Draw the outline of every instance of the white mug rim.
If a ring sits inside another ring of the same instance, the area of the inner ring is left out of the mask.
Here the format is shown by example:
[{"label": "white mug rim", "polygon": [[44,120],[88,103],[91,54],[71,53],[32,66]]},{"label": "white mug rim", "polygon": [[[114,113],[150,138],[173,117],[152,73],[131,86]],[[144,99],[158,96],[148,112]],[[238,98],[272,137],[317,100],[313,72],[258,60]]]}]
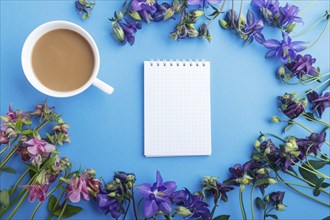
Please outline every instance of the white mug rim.
[{"label": "white mug rim", "polygon": [[[21,56],[21,60],[24,74],[32,86],[41,92],[47,95],[55,97],[68,97],[76,95],[84,91],[93,84],[96,78],[99,70],[100,62],[99,51],[95,42],[91,35],[84,29],[80,26],[74,23],[66,21],[60,20],[43,23],[32,31],[27,38],[24,43]],[[74,90],[70,91],[59,91],[53,90],[43,85],[38,79],[32,67],[31,55],[35,44],[43,35],[51,31],[60,29],[67,29],[75,32],[79,34],[87,40],[91,47],[93,51],[94,57],[94,68],[92,73],[88,81],[80,87]]]}]

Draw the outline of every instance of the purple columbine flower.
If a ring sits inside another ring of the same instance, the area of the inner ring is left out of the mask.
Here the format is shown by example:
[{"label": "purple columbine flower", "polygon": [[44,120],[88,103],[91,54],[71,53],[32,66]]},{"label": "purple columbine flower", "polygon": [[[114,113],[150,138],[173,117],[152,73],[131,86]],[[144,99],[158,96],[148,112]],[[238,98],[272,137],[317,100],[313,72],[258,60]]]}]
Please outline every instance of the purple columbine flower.
[{"label": "purple columbine flower", "polygon": [[303,139],[302,138],[298,138],[296,141],[300,151],[303,156],[299,158],[304,159],[307,154],[312,153],[315,155],[317,155],[318,151],[320,151],[323,144],[326,140],[326,132],[321,132],[320,134],[314,133],[313,132],[310,136]]},{"label": "purple columbine flower", "polygon": [[204,202],[202,196],[198,195],[192,195],[192,193],[187,189],[183,190],[185,191],[179,191],[182,192],[185,194],[185,198],[181,205],[182,206],[189,210],[191,214],[185,217],[185,219],[194,218],[194,219],[198,219],[209,220],[211,214],[208,208],[208,203]]},{"label": "purple columbine flower", "polygon": [[304,76],[307,75],[313,76],[317,76],[320,74],[319,73],[315,67],[312,65],[316,62],[316,58],[312,58],[312,56],[308,54],[301,56],[303,55],[298,54],[295,59],[288,63],[284,65],[286,69],[290,71],[291,72],[290,77],[291,78],[293,78],[295,76],[300,79]]},{"label": "purple columbine flower", "polygon": [[70,183],[67,188],[66,192],[66,196],[70,201],[74,203],[78,203],[82,197],[84,200],[89,201],[90,198],[89,195],[87,188],[87,182],[86,184],[87,176],[88,175],[85,171],[79,178],[75,173],[70,180]]},{"label": "purple columbine flower", "polygon": [[252,170],[260,167],[260,164],[252,160],[242,164],[244,165],[239,164],[235,164],[233,167],[229,168],[229,172],[231,173],[232,177],[225,182],[228,182],[234,185],[241,185],[241,184],[245,185],[250,183],[253,178],[248,174],[248,171],[252,171]]},{"label": "purple columbine flower", "polygon": [[228,198],[227,193],[234,189],[234,188],[218,181],[216,181],[216,188],[211,188],[210,191],[214,198],[214,202],[218,201],[219,198],[225,202],[229,201],[228,200]]},{"label": "purple columbine flower", "polygon": [[156,181],[151,187],[151,185],[147,183],[136,186],[137,190],[145,200],[144,209],[144,214],[146,218],[149,218],[155,215],[158,211],[162,211],[164,213],[169,214],[171,211],[171,204],[170,197],[177,187],[175,182],[173,181],[163,182],[163,180],[159,171],[157,171],[156,177]]},{"label": "purple columbine flower", "polygon": [[265,39],[262,33],[263,27],[263,21],[261,20],[257,20],[255,19],[255,15],[250,11],[252,10],[248,10],[246,17],[247,19],[246,25],[243,30],[244,33],[248,36],[246,40],[245,39],[245,44],[248,45],[255,39],[258,43],[263,44],[263,43],[265,40]]},{"label": "purple columbine flower", "polygon": [[318,94],[318,93],[314,91],[307,94],[307,97],[309,101],[312,105],[312,110],[316,112],[319,118],[321,118],[323,113],[324,112],[326,108],[330,107],[330,92],[326,92],[325,94]]},{"label": "purple columbine flower", "polygon": [[291,119],[293,119],[297,118],[300,114],[304,112],[306,105],[307,104],[305,99],[297,100],[295,100],[295,94],[291,94],[285,93],[286,94],[278,98],[281,103],[281,105],[280,107],[283,113],[284,114]]},{"label": "purple columbine flower", "polygon": [[27,141],[23,143],[26,144],[28,146],[27,149],[32,159],[33,158],[37,156],[40,155],[43,157],[49,157],[50,153],[56,150],[56,147],[53,145],[43,140],[39,140],[39,139],[34,138]]},{"label": "purple columbine flower", "polygon": [[278,14],[279,10],[279,4],[278,0],[252,0],[251,3],[251,5],[261,13],[262,17],[266,23],[273,26],[275,25],[276,15]]},{"label": "purple columbine flower", "polygon": [[122,43],[123,45],[127,42],[126,41],[131,45],[133,45],[135,41],[135,34],[139,28],[140,30],[141,28],[141,23],[134,21],[132,21],[125,19],[126,23],[125,23],[121,21],[118,22],[119,25],[122,29],[124,33],[124,39]]},{"label": "purple columbine flower", "polygon": [[283,200],[284,198],[285,192],[277,191],[279,192],[273,192],[268,196],[270,201],[274,204],[276,210],[282,211],[285,207],[283,204]]},{"label": "purple columbine flower", "polygon": [[216,5],[214,4],[218,4],[222,1],[220,0],[188,0],[187,3],[188,1],[188,5],[196,6],[200,6],[204,4],[206,8],[207,7],[208,7],[209,4]]},{"label": "purple columbine flower", "polygon": [[149,23],[152,18],[152,14],[156,12],[157,11],[156,4],[157,4],[156,0],[132,0],[131,5],[131,10],[134,12],[138,12],[143,19]]},{"label": "purple columbine flower", "polygon": [[302,18],[297,16],[299,9],[298,7],[294,5],[290,5],[287,3],[284,7],[280,7],[279,10],[279,16],[277,20],[277,25],[281,28],[282,28],[286,27],[295,22],[298,23],[299,23],[303,22]]},{"label": "purple columbine flower", "polygon": [[289,61],[294,60],[296,56],[296,52],[300,52],[307,48],[307,43],[302,41],[298,41],[292,42],[291,38],[286,34],[287,33],[282,32],[283,41],[279,41],[274,39],[266,40],[263,44],[267,49],[271,49],[266,53],[265,57],[268,58],[275,56],[279,57],[282,62],[286,62]]},{"label": "purple columbine flower", "polygon": [[48,184],[41,185],[39,184],[35,184],[33,185],[26,185],[20,186],[21,188],[26,189],[30,191],[29,195],[28,200],[30,203],[34,202],[37,198],[39,202],[44,202],[47,198],[46,194],[48,190],[50,185]]},{"label": "purple columbine flower", "polygon": [[168,10],[171,10],[171,5],[165,2],[161,4],[156,4],[157,11],[156,12],[152,14],[152,17],[153,21],[157,22],[162,21],[163,21]]},{"label": "purple columbine flower", "polygon": [[116,197],[111,197],[109,196],[109,192],[105,190],[105,185],[104,181],[101,181],[100,184],[100,190],[98,194],[97,195],[96,201],[97,201],[99,209],[106,214],[110,213],[113,218],[118,219],[123,212],[124,214],[124,210],[122,209],[122,205]]}]

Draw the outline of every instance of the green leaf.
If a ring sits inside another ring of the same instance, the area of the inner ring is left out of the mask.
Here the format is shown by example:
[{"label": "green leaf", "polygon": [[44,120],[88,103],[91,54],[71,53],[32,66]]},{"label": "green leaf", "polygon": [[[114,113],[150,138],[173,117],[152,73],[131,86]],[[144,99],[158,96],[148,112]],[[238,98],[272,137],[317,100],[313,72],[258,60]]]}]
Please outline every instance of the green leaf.
[{"label": "green leaf", "polygon": [[21,131],[22,129],[22,124],[23,126],[21,118],[18,118],[15,124],[15,129]]},{"label": "green leaf", "polygon": [[322,183],[321,186],[322,188],[326,188],[330,186],[330,183]]},{"label": "green leaf", "polygon": [[230,216],[231,215],[220,215],[216,217],[212,220],[229,220]]},{"label": "green leaf", "polygon": [[[67,218],[72,216],[82,211],[84,209],[78,206],[68,205],[67,206],[62,216],[62,218]],[[53,211],[53,215],[58,216],[59,216],[62,210],[62,205],[61,208],[57,209],[54,213]]]},{"label": "green leaf", "polygon": [[33,133],[33,131],[31,130],[23,130],[21,133],[24,135],[29,135]]},{"label": "green leaf", "polygon": [[285,127],[283,130],[283,133],[285,133],[291,129],[293,125],[294,124],[290,123],[286,126]]},{"label": "green leaf", "polygon": [[0,204],[6,207],[9,205],[10,200],[9,191],[5,189],[3,190],[1,190],[0,193]]},{"label": "green leaf", "polygon": [[259,187],[260,191],[263,197],[265,195],[265,191],[264,187]]},{"label": "green leaf", "polygon": [[268,183],[268,179],[259,179],[261,180],[257,180],[255,183],[255,186],[258,186]]},{"label": "green leaf", "polygon": [[260,197],[257,197],[255,200],[257,207],[261,209],[265,209],[265,205],[263,201]]},{"label": "green leaf", "polygon": [[323,220],[330,220],[330,216],[328,216],[322,219]]},{"label": "green leaf", "polygon": [[324,180],[323,176],[322,178],[319,179],[315,186],[315,189],[313,191],[313,195],[315,196],[319,196],[320,194],[320,188]]},{"label": "green leaf", "polygon": [[48,167],[52,166],[52,165],[55,161],[56,158],[55,157],[51,157],[47,160],[46,160],[42,166],[43,169],[47,169]]},{"label": "green leaf", "polygon": [[310,172],[300,167],[298,168],[299,172],[304,179],[314,184],[316,184],[319,180],[319,179],[316,174]]},{"label": "green leaf", "polygon": [[312,160],[308,160],[310,166],[314,167],[313,168],[318,170],[319,169],[323,168],[325,165],[330,164],[330,161],[313,160]]},{"label": "green leaf", "polygon": [[277,215],[271,214],[267,214],[266,217],[270,217],[274,219],[278,219]]},{"label": "green leaf", "polygon": [[34,166],[31,164],[25,163],[25,164],[28,168],[34,172],[38,172],[38,168]]},{"label": "green leaf", "polygon": [[48,201],[48,205],[47,208],[48,206],[48,211],[51,213],[55,205],[57,200],[55,196],[53,195],[51,195],[48,200],[50,201]]},{"label": "green leaf", "polygon": [[5,172],[15,174],[17,173],[16,170],[10,167],[5,167],[1,168],[0,172],[1,170],[1,172]]}]

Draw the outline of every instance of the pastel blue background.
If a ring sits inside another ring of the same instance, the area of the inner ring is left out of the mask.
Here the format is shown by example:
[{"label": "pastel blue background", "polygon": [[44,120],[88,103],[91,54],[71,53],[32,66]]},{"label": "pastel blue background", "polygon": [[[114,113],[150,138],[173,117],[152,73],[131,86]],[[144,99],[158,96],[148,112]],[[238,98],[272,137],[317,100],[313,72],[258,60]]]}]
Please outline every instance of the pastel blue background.
[{"label": "pastel blue background", "polygon": [[[73,1],[5,1],[1,0],[1,115],[5,114],[10,103],[16,108],[30,109],[47,98],[50,105],[56,106],[56,111],[63,114],[63,119],[69,123],[72,143],[60,148],[61,154],[69,157],[75,168],[94,168],[98,175],[109,181],[116,170],[120,170],[137,173],[137,183],[154,182],[156,170],[160,170],[165,180],[175,180],[179,188],[186,187],[194,191],[199,190],[201,178],[207,175],[217,176],[222,180],[228,178],[228,168],[236,163],[242,163],[248,160],[255,140],[260,131],[280,134],[283,125],[270,124],[269,117],[281,114],[277,109],[276,96],[295,91],[302,92],[309,88],[302,86],[293,87],[281,85],[276,78],[274,73],[279,64],[273,60],[264,60],[265,49],[256,42],[245,48],[235,34],[220,29],[216,21],[211,25],[212,43],[196,39],[177,42],[169,39],[169,34],[177,21],[147,25],[143,23],[143,29],[138,31],[135,45],[120,47],[111,37],[111,25],[108,19],[121,5],[120,1],[105,1],[97,0],[97,4],[89,20],[82,21],[75,11]],[[212,156],[200,157],[144,158],[143,150],[143,61],[150,59],[203,59],[211,61],[212,141]],[[114,86],[115,92],[110,97],[93,87],[81,94],[70,98],[58,98],[48,97],[40,93],[29,84],[24,75],[21,67],[20,56],[23,43],[30,32],[40,24],[54,20],[67,20],[82,26],[93,36],[100,50],[101,62],[99,78]],[[286,191],[284,203],[288,206],[287,210],[278,214],[281,219],[320,219],[329,215],[329,209],[298,195],[279,183],[268,188],[267,192],[282,190]],[[322,73],[329,71],[329,27],[321,40],[313,48],[306,51],[315,57]],[[303,14],[305,25],[298,25],[296,33],[318,20],[329,7],[329,0],[319,0],[313,7]],[[229,193],[229,203],[221,203],[218,209],[220,214],[230,214],[233,220],[241,218],[238,200],[238,190]],[[109,218],[98,211],[94,202],[80,202],[85,210],[72,218],[77,219],[104,219]],[[25,202],[15,218],[20,219],[29,218],[36,204]],[[320,25],[311,31],[297,39],[313,42],[321,31],[324,25]],[[10,183],[18,178],[14,175],[1,175],[1,188],[8,187]],[[265,32],[266,38],[277,38],[281,35],[278,30],[268,28]],[[288,133],[304,137],[309,134],[298,127]],[[23,171],[20,159],[10,161],[9,165],[16,167],[19,172]],[[43,220],[47,215],[46,206],[42,206],[36,217]],[[249,199],[247,190],[245,201],[247,212],[250,217]],[[303,8],[311,1],[299,1],[298,5]],[[250,1],[244,1],[244,14]],[[236,9],[240,6],[238,0],[234,2]],[[316,131],[320,131],[319,127],[312,126]],[[257,217],[261,219],[261,213],[257,212]],[[320,196],[324,201],[328,198]],[[230,7],[227,3],[226,10]]]}]

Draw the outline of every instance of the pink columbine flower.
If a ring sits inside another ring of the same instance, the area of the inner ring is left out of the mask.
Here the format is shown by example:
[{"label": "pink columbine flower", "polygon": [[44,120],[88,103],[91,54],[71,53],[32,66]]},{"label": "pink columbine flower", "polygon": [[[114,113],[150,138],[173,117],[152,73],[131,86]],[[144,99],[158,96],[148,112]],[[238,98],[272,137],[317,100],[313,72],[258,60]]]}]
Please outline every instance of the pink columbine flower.
[{"label": "pink columbine flower", "polygon": [[34,138],[27,141],[26,140],[25,144],[28,145],[27,149],[30,154],[32,158],[37,157],[35,156],[40,155],[44,157],[49,157],[50,153],[56,150],[56,147],[53,145],[43,140],[39,140],[39,139]]},{"label": "pink columbine flower", "polygon": [[32,203],[33,203],[37,198],[39,202],[42,202],[46,200],[47,196],[46,197],[46,192],[47,192],[49,188],[49,184],[39,185],[41,184],[36,184],[32,185],[25,185],[21,186],[21,188],[29,190],[30,192],[28,199],[29,202]]},{"label": "pink columbine flower", "polygon": [[85,172],[79,177],[76,175],[75,175],[70,179],[70,183],[67,188],[66,195],[66,196],[70,201],[74,203],[78,203],[80,201],[81,195],[84,200],[89,201],[89,194],[87,189],[87,185],[86,181],[88,177],[88,173],[86,172]]}]

